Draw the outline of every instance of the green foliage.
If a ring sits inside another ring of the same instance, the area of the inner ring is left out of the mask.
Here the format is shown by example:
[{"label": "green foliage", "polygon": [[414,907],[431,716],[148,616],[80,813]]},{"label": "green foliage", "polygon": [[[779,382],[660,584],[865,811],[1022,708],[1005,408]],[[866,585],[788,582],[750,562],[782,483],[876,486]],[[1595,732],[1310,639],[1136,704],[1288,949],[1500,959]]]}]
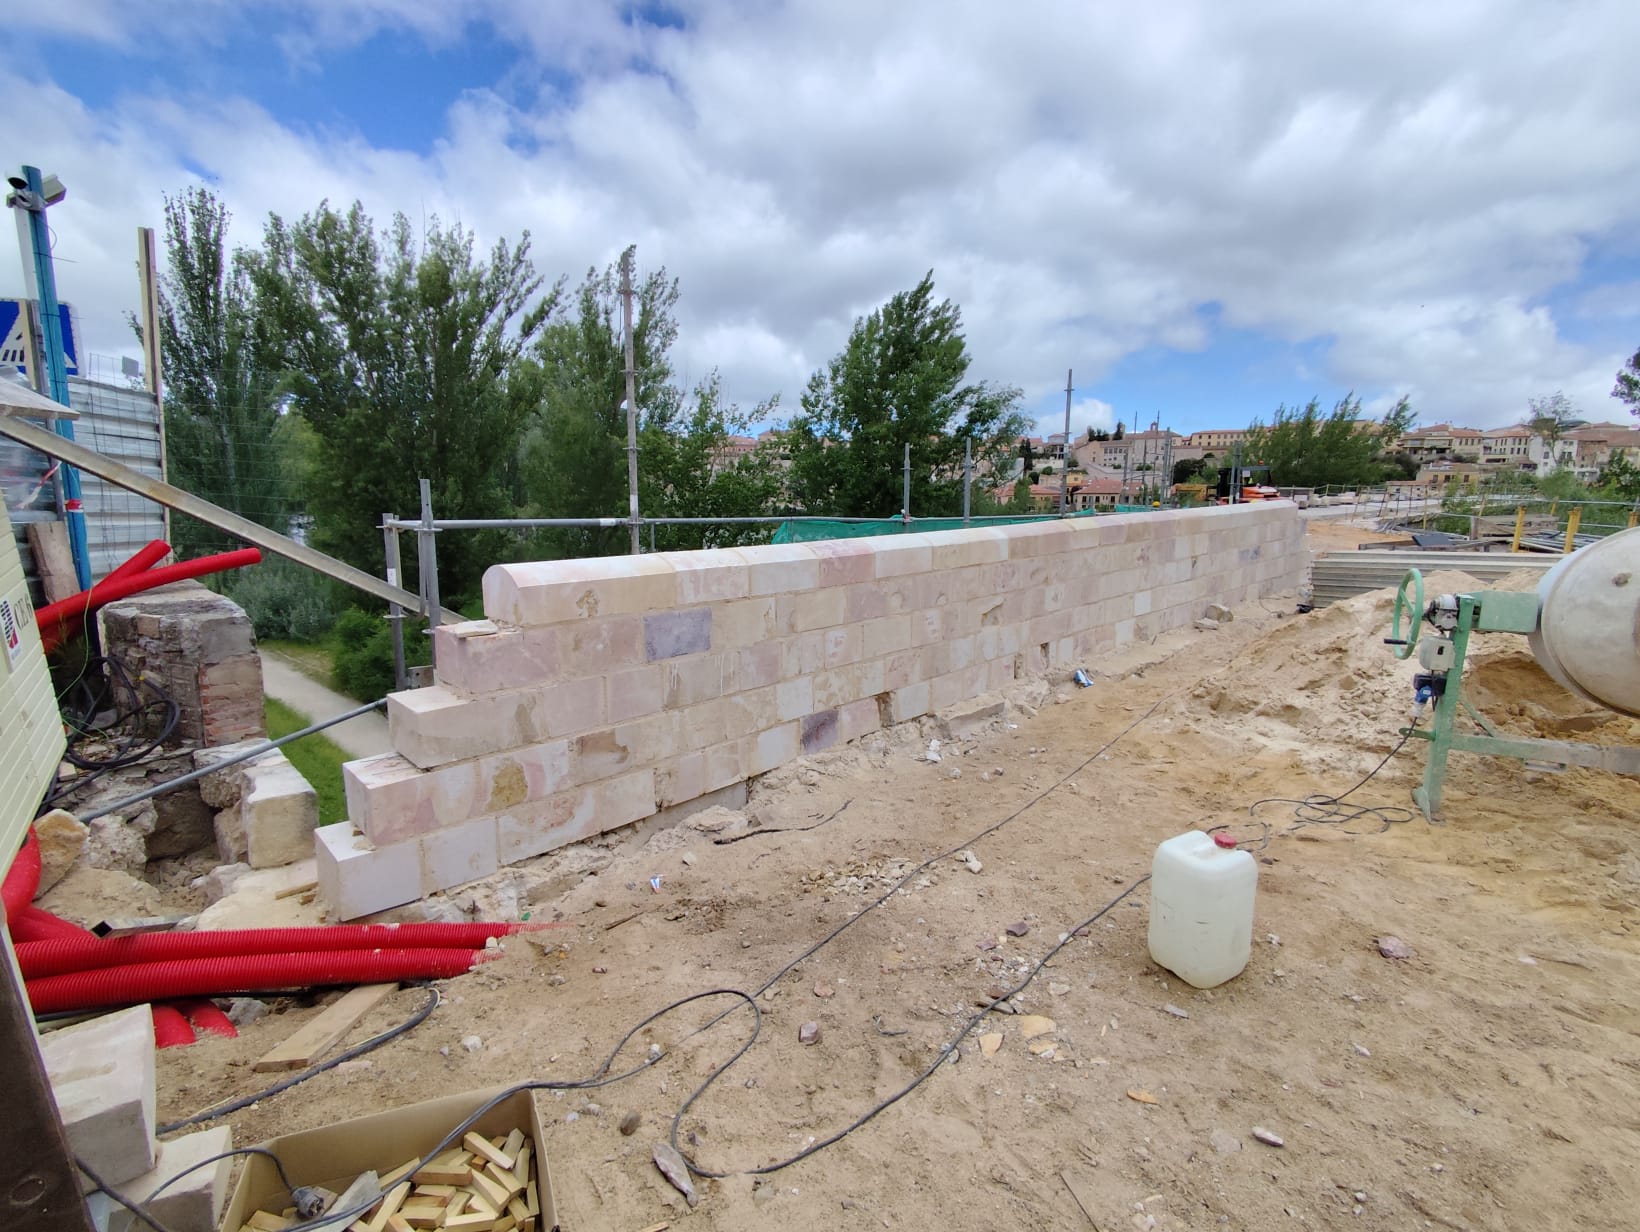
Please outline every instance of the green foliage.
[{"label": "green foliage", "polygon": [[1614,495],[1630,501],[1640,501],[1640,470],[1622,454],[1613,454],[1600,472],[1597,485],[1602,493]]},{"label": "green foliage", "polygon": [[[260,324],[262,316],[243,254],[227,255],[225,238],[230,212],[209,190],[194,186],[176,198],[165,197],[164,239],[168,271],[160,280],[159,337],[165,359],[165,423],[170,481],[258,523],[282,532],[288,528],[293,493],[287,478],[276,372],[269,368]],[[236,546],[227,536],[193,519],[178,517],[173,521],[173,541],[179,558],[186,559]]]},{"label": "green foliage", "polygon": [[1200,477],[1208,464],[1204,459],[1186,459],[1174,463],[1172,470],[1172,481],[1174,485],[1195,482],[1201,482]]},{"label": "green foliage", "polygon": [[[627,505],[627,480],[624,343],[618,263],[601,272],[592,269],[576,292],[576,316],[553,322],[540,336],[529,363],[535,370],[537,402],[521,452],[522,495],[532,515],[546,517],[624,516]],[[687,401],[675,383],[669,353],[678,333],[675,315],[679,285],[661,268],[634,282],[633,346],[636,399],[640,413],[638,451],[641,513],[656,517],[756,516],[773,512],[780,496],[779,472],[766,457],[727,461],[729,437],[768,417],[775,401],[764,402],[749,413],[722,401],[719,374],[708,373]],[[628,551],[628,530],[556,530],[533,537],[530,546],[538,555],[588,555]],[[655,528],[654,543],[657,551],[763,541],[773,527],[676,526]],[[635,250],[629,248],[620,261],[635,262]]]},{"label": "green foliage", "polygon": [[321,575],[283,558],[271,556],[252,568],[234,571],[223,581],[223,592],[246,611],[259,639],[287,639],[300,642],[314,641],[323,636],[335,622],[337,606],[335,585]]},{"label": "green foliage", "polygon": [[1575,408],[1564,394],[1558,391],[1548,397],[1528,399],[1529,411],[1522,425],[1528,428],[1543,442],[1547,455],[1553,459],[1557,453],[1557,445],[1567,428],[1581,422]]},{"label": "green foliage", "polygon": [[[362,702],[377,700],[395,689],[391,634],[386,617],[351,608],[337,620],[331,635],[333,674],[338,689]],[[406,620],[404,633],[407,666],[430,663],[429,640],[417,624]]]},{"label": "green foliage", "polygon": [[1629,407],[1631,413],[1640,417],[1640,348],[1632,355],[1617,373],[1612,395]]},{"label": "green foliage", "polygon": [[1279,407],[1270,426],[1255,420],[1246,442],[1244,456],[1247,462],[1269,466],[1270,482],[1279,486],[1351,485],[1380,482],[1386,469],[1380,458],[1382,443],[1398,439],[1411,424],[1412,413],[1405,397],[1393,406],[1376,428],[1363,425],[1360,399],[1352,396],[1340,400],[1330,412],[1323,412],[1316,398],[1302,408]]},{"label": "green foliage", "polygon": [[[536,300],[543,283],[528,258],[528,235],[513,247],[500,240],[486,260],[475,254],[472,236],[459,226],[447,230],[434,221],[419,238],[401,214],[380,237],[357,202],[344,214],[325,204],[291,225],[271,215],[260,251],[244,258],[271,360],[284,375],[292,406],[310,426],[320,445],[303,457],[311,475],[306,504],[314,517],[313,544],[361,568],[380,568],[382,511],[410,513],[419,507],[418,478],[431,478],[434,507],[443,517],[489,517],[509,514],[515,443],[536,395],[536,383],[514,369],[521,354],[558,302],[558,287]],[[475,587],[483,559],[472,552],[444,552],[440,580],[452,591]]]},{"label": "green foliage", "polygon": [[811,378],[789,436],[791,498],[809,514],[889,516],[901,511],[903,450],[911,446],[911,508],[919,516],[960,513],[962,462],[965,442],[971,445],[976,469],[1002,469],[1028,424],[1016,410],[1022,394],[1016,389],[966,381],[970,362],[961,328],[960,311],[949,299],[935,303],[932,272],[912,290],[895,295],[887,304],[855,322],[845,348]]},{"label": "green foliage", "polygon": [[[290,762],[314,788],[317,796],[320,826],[347,819],[347,811],[340,766],[351,757],[322,733],[316,733],[283,746],[282,750]],[[263,702],[269,738],[278,739],[310,725],[312,717],[302,715],[275,699],[268,698]]]}]

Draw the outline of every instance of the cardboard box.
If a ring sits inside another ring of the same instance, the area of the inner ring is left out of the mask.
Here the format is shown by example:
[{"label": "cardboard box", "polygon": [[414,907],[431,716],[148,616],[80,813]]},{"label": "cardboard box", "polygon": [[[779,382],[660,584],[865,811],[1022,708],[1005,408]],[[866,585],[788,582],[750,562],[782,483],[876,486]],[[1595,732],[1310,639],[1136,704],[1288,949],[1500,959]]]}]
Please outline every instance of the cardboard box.
[{"label": "cardboard box", "polygon": [[[261,1144],[278,1155],[295,1185],[321,1185],[340,1193],[362,1172],[373,1170],[383,1174],[411,1159],[426,1156],[452,1130],[478,1108],[507,1088],[499,1087],[414,1104],[312,1130],[281,1136]],[[546,1152],[541,1091],[518,1092],[492,1109],[470,1127],[485,1137],[508,1134],[514,1128],[523,1130],[532,1140],[540,1208],[540,1232],[555,1232],[558,1225]],[[289,1205],[289,1198],[270,1159],[252,1154],[238,1178],[222,1224],[223,1232],[238,1232],[256,1210],[278,1211]]]}]

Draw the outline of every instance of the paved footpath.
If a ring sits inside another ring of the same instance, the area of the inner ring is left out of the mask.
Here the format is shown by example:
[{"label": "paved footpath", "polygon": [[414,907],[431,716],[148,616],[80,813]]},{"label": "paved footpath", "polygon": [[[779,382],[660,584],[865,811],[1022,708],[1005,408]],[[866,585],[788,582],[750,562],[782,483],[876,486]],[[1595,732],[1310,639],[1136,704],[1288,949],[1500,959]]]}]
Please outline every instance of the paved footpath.
[{"label": "paved footpath", "polygon": [[[265,649],[260,652],[265,695],[281,702],[310,721],[318,721],[356,708],[359,703],[304,675],[289,657]],[[371,757],[391,750],[387,720],[381,710],[354,718],[326,730],[325,734],[352,758]]]}]

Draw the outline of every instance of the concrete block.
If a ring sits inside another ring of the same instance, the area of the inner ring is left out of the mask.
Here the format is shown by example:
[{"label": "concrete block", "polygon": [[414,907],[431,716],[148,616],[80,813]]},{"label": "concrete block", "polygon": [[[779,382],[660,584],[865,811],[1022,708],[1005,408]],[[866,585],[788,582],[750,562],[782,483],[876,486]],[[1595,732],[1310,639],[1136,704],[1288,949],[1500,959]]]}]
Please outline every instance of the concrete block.
[{"label": "concrete block", "polygon": [[694,609],[649,613],[643,617],[643,633],[646,659],[651,662],[704,652],[711,649],[712,609],[703,607]]},{"label": "concrete block", "polygon": [[607,679],[607,719],[614,724],[656,713],[662,709],[667,685],[667,666],[660,664],[648,664],[644,666],[610,674]]},{"label": "concrete block", "polygon": [[797,757],[801,751],[801,723],[793,721],[747,737],[743,750],[744,767],[747,777],[765,773]]},{"label": "concrete block", "polygon": [[663,554],[602,557],[497,565],[486,571],[483,581],[485,615],[499,622],[519,626],[544,625],[618,615],[667,610],[676,605],[678,593],[676,573]]},{"label": "concrete block", "polygon": [[762,545],[740,550],[748,562],[748,594],[753,597],[781,594],[814,589],[819,585],[820,561],[812,547],[804,544]]},{"label": "concrete block", "polygon": [[415,839],[376,846],[346,821],[316,829],[316,870],[320,896],[340,920],[351,920],[409,902],[421,897],[421,849]]},{"label": "concrete block", "polygon": [[747,598],[748,574],[747,562],[740,551],[726,548],[666,553],[666,558],[676,571],[678,592],[677,603],[685,606],[742,599]]},{"label": "concrete block", "polygon": [[460,885],[494,873],[498,866],[496,818],[487,816],[430,831],[420,837],[420,882],[422,895]]},{"label": "concrete block", "polygon": [[551,626],[525,629],[501,628],[486,620],[437,627],[432,634],[437,681],[468,694],[481,694],[531,686],[560,679],[564,673],[559,629]]},{"label": "concrete block", "polygon": [[45,1033],[40,1038],[40,1052],[70,1148],[108,1182],[118,1185],[152,1169],[158,1152],[155,1138],[156,1076],[152,1020],[149,1006],[143,1005],[100,1016],[89,1021]]},{"label": "concrete block", "polygon": [[313,833],[319,820],[316,790],[281,752],[274,751],[244,766],[244,790],[238,807],[246,851],[246,862],[254,869],[279,867],[314,855]]},{"label": "concrete block", "polygon": [[794,634],[833,627],[842,624],[845,618],[846,594],[842,588],[829,588],[777,596],[777,626],[782,633]]},{"label": "concrete block", "polygon": [[[225,1125],[178,1137],[160,1145],[154,1168],[118,1187],[124,1197],[143,1206],[155,1219],[173,1232],[216,1232],[227,1194],[228,1181],[236,1161],[231,1156],[201,1167],[194,1166],[232,1149],[232,1129]],[[106,1232],[128,1232],[149,1227],[124,1208],[115,1207]]]}]

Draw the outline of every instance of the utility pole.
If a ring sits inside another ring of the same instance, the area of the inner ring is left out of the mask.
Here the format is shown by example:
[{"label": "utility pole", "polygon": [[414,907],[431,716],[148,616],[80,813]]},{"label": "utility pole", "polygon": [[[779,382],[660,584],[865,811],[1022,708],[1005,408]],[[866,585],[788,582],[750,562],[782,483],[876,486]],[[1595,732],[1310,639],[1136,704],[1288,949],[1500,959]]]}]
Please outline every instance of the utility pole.
[{"label": "utility pole", "polygon": [[[152,228],[138,227],[138,268],[145,386],[154,398],[158,422],[160,471],[162,479],[168,480],[167,436],[165,428],[163,394],[163,373],[159,319],[158,276],[155,233]],[[172,511],[167,507],[161,506],[166,540],[170,541]],[[403,687],[401,673],[399,687]]]},{"label": "utility pole", "polygon": [[630,555],[641,553],[639,510],[636,411],[634,325],[632,274],[634,247],[630,246],[622,253],[621,266],[624,337],[626,422],[627,430],[627,462],[629,495]]},{"label": "utility pole", "polygon": [[[25,297],[38,302],[43,345],[43,380],[31,373],[37,387],[62,406],[70,406],[60,308],[57,298],[46,209],[61,200],[67,193],[55,176],[49,177],[50,185],[37,167],[23,166],[20,175],[8,178],[12,190],[5,202],[16,211],[25,285]],[[69,538],[78,582],[82,589],[90,589],[92,578],[79,472],[63,465],[62,473]],[[74,431],[71,419],[58,417],[53,425],[58,435],[73,441]]]},{"label": "utility pole", "polygon": [[908,532],[911,524],[911,446],[909,442],[904,445],[903,462],[903,493],[902,524]]},{"label": "utility pole", "polygon": [[1059,502],[1059,517],[1066,517],[1068,498],[1068,484],[1070,453],[1070,428],[1072,393],[1073,389],[1072,380],[1073,370],[1067,369],[1067,377],[1064,426],[1064,437],[1062,443],[1061,472],[1062,481]]},{"label": "utility pole", "polygon": [[965,527],[970,525],[972,460],[971,455],[972,439],[964,437],[963,485],[963,523]]}]

